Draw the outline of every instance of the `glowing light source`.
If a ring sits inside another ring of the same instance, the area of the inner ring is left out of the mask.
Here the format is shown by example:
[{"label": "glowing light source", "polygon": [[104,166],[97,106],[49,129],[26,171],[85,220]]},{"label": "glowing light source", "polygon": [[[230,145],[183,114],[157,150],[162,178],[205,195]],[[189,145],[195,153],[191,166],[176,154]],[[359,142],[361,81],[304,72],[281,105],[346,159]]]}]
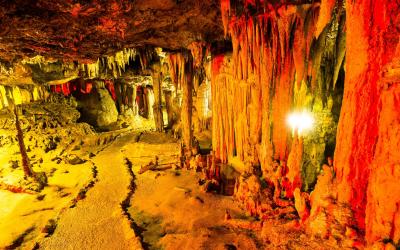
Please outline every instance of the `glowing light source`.
[{"label": "glowing light source", "polygon": [[305,111],[302,112],[295,112],[289,115],[287,121],[289,125],[292,129],[294,131],[298,130],[296,131],[300,134],[305,132],[304,131],[310,130],[313,126],[314,122],[314,120],[311,114]]}]

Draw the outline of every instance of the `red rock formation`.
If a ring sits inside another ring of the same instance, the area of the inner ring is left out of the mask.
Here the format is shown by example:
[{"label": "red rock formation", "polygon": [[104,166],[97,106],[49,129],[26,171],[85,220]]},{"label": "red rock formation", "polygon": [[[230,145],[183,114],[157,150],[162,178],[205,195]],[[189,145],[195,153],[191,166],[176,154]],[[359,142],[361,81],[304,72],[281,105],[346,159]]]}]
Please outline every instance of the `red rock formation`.
[{"label": "red rock formation", "polygon": [[345,89],[340,121],[338,131],[335,158],[335,165],[338,182],[338,201],[350,203],[360,228],[365,229],[367,243],[383,239],[391,239],[396,243],[400,238],[400,228],[399,224],[400,210],[399,206],[400,194],[397,182],[399,175],[400,125],[399,86],[400,78],[398,73],[399,49],[399,36],[400,4],[395,1],[386,0],[380,1],[352,1],[348,0],[346,4],[347,38],[346,74]]}]

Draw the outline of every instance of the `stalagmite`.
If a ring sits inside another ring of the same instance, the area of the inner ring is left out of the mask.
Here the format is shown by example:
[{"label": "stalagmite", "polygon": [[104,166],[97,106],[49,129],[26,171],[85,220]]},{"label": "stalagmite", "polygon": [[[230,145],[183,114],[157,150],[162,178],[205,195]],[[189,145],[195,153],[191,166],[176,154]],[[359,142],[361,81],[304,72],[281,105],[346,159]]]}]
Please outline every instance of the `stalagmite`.
[{"label": "stalagmite", "polygon": [[294,140],[293,138],[292,148],[288,158],[288,163],[289,170],[287,175],[290,182],[291,182],[291,186],[292,190],[296,190],[294,189],[299,188],[301,189],[302,185],[301,172],[303,149],[303,140],[296,132]]}]

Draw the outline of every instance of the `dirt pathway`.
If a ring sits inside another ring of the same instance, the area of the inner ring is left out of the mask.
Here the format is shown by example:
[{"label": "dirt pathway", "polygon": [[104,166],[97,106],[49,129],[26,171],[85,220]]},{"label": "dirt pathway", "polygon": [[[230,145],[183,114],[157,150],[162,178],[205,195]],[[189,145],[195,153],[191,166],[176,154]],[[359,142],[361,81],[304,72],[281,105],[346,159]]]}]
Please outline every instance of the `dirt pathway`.
[{"label": "dirt pathway", "polygon": [[121,152],[122,147],[128,143],[135,142],[136,134],[130,133],[117,139],[108,147],[92,159],[97,167],[98,173],[98,181],[92,189],[88,190],[87,197],[79,202],[75,208],[69,209],[61,216],[54,234],[50,237],[45,239],[40,245],[40,249],[141,249],[140,241],[135,235],[129,225],[129,221],[124,217],[120,204],[126,197],[131,177],[127,171],[123,156]]},{"label": "dirt pathway", "polygon": [[140,167],[154,160],[157,155],[159,164],[178,163],[179,143],[166,134],[144,133],[138,143],[127,144],[123,150],[124,155],[132,162],[132,169],[135,176],[136,189],[131,199],[131,205],[128,210],[136,225],[141,231],[143,246],[150,250],[156,250],[163,249],[168,250],[221,249],[244,249],[248,250],[257,249],[256,241],[247,231],[229,227],[224,221],[226,210],[229,209],[231,215],[236,218],[245,216],[243,212],[231,197],[206,193],[202,189],[198,182],[202,175],[192,170],[169,169],[162,171],[147,171],[141,174],[139,173]]}]

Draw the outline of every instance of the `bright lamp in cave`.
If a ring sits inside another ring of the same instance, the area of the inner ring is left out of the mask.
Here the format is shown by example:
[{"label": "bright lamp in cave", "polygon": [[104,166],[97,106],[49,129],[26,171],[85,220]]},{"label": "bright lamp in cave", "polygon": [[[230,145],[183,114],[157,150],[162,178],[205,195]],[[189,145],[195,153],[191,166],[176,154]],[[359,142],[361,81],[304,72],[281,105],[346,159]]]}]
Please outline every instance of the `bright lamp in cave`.
[{"label": "bright lamp in cave", "polygon": [[289,115],[287,120],[289,125],[292,129],[293,131],[297,131],[299,134],[304,133],[304,131],[310,130],[313,126],[314,122],[314,120],[312,116],[309,112],[304,111],[302,112],[296,112],[292,113]]}]

